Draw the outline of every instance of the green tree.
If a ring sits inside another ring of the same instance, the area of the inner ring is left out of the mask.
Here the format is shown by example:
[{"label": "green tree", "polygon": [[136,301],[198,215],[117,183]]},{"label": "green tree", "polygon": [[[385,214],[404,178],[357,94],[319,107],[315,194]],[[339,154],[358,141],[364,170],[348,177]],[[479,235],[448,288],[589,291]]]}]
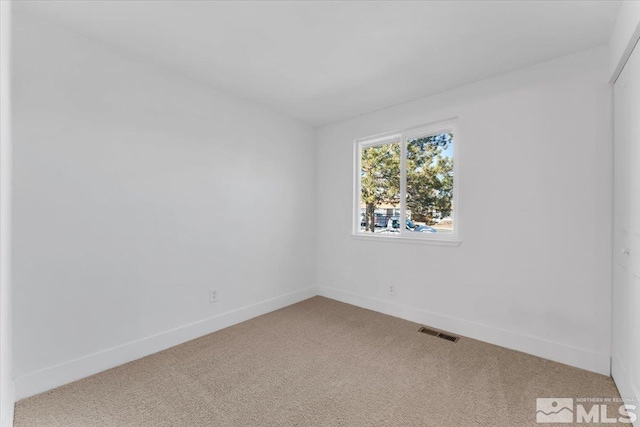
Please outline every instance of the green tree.
[{"label": "green tree", "polygon": [[365,220],[366,230],[374,233],[375,227],[375,208],[383,203],[398,204],[400,200],[400,143],[393,143],[380,146],[372,147],[368,147],[362,150],[361,157],[361,199],[365,206]]},{"label": "green tree", "polygon": [[411,211],[412,219],[434,225],[436,219],[442,218],[450,215],[452,210],[453,190],[453,159],[444,153],[453,141],[453,133],[446,133],[410,140],[407,144],[407,198],[406,203],[407,209]]}]

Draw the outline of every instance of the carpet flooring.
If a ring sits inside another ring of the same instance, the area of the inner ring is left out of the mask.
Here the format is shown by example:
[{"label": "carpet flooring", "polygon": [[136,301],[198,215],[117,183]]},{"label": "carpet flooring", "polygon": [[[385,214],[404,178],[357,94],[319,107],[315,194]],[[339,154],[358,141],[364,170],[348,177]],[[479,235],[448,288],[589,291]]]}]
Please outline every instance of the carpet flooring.
[{"label": "carpet flooring", "polygon": [[[618,398],[619,394],[611,378],[464,337],[455,343],[417,332],[420,325],[321,297],[316,297],[19,402],[16,406],[15,423],[16,427],[216,426],[536,426],[536,397]],[[617,413],[617,403],[609,413]]]}]

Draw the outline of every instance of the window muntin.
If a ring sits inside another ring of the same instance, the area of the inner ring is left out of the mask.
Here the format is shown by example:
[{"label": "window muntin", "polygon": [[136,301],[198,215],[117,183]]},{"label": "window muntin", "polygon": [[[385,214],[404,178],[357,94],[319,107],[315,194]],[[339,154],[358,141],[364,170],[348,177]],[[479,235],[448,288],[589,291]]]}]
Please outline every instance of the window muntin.
[{"label": "window muntin", "polygon": [[387,137],[369,138],[356,141],[357,178],[356,183],[356,214],[354,230],[357,235],[395,238],[404,237],[431,240],[457,240],[459,225],[456,216],[457,197],[456,154],[459,140],[455,121],[449,121],[434,125],[411,129]]}]

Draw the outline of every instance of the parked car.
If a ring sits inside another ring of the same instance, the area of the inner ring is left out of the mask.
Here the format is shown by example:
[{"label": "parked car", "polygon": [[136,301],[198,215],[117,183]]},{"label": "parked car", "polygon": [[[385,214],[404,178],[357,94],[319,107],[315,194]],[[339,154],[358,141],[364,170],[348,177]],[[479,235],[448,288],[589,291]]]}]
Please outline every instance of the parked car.
[{"label": "parked car", "polygon": [[388,224],[388,217],[383,215],[376,215],[375,220],[375,227],[384,228],[386,228]]},{"label": "parked car", "polygon": [[417,227],[412,230],[416,232],[431,233],[436,233],[437,231],[438,230],[430,226],[424,225],[418,225]]},{"label": "parked car", "polygon": [[[378,213],[375,213],[374,224],[375,228],[385,228],[387,227],[388,219],[390,218],[386,215]],[[364,214],[361,214],[361,218],[360,225],[362,227],[366,227],[366,219]]]},{"label": "parked car", "polygon": [[[406,229],[412,231],[416,232],[435,233],[438,231],[434,228],[426,225],[415,224],[414,222],[407,218],[406,221]],[[393,222],[392,227],[398,229],[400,221],[399,218],[393,218]]]},{"label": "parked car", "polygon": [[415,232],[436,233],[437,231],[436,229],[430,226],[424,225],[415,224],[414,222],[408,219],[407,220],[407,228]]}]

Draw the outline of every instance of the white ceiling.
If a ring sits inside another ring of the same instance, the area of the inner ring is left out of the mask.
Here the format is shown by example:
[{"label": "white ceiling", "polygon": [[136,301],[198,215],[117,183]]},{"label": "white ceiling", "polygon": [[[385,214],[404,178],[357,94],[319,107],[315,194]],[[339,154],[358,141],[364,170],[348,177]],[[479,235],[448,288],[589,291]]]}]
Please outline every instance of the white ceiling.
[{"label": "white ceiling", "polygon": [[74,1],[22,1],[14,9],[42,16],[76,31],[135,53],[156,63],[212,86],[271,107],[312,125],[322,125],[418,98],[525,66],[605,44],[612,30],[620,1],[527,1],[373,2],[299,2],[129,1]]}]

